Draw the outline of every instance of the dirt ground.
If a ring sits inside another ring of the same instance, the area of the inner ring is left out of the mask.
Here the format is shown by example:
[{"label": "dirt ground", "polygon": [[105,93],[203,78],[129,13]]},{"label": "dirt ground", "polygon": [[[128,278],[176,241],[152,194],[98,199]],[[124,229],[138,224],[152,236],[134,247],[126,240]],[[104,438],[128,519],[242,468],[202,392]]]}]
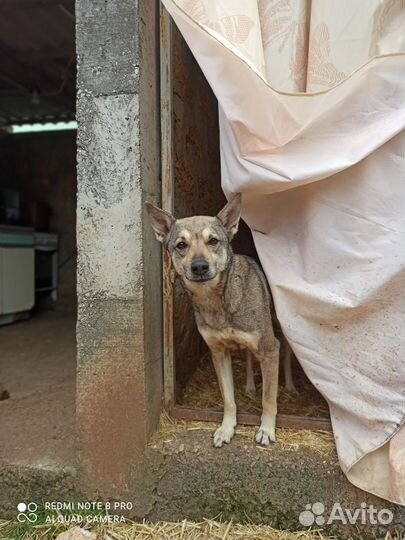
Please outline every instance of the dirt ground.
[{"label": "dirt ground", "polygon": [[49,311],[43,314],[26,321],[0,327],[0,380],[10,394],[10,398],[0,402],[0,462],[17,465],[51,469],[74,465],[74,422],[75,400],[75,314],[67,311]]}]

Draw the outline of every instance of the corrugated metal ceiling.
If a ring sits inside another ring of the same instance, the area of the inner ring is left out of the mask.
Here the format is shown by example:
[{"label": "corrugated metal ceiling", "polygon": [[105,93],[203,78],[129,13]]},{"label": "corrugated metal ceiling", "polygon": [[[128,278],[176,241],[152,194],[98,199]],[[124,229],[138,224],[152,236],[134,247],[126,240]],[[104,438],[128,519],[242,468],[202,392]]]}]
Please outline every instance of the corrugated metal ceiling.
[{"label": "corrugated metal ceiling", "polygon": [[74,0],[0,0],[0,126],[15,124],[69,120],[75,118],[75,95],[76,77]]}]

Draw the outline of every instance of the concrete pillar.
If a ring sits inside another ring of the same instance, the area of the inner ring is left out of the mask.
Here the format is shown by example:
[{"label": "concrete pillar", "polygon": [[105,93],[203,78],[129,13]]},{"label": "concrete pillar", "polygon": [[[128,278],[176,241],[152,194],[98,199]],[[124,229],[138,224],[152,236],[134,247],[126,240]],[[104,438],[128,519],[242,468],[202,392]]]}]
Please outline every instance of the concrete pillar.
[{"label": "concrete pillar", "polygon": [[159,200],[160,180],[158,73],[158,3],[152,0],[76,0],[78,77],[77,115],[78,121],[78,191],[77,214],[78,274],[77,371],[77,430],[79,479],[83,492],[103,494],[112,497],[128,492],[130,475],[159,419],[162,389],[161,276],[160,248],[154,238],[144,208],[146,198]]}]

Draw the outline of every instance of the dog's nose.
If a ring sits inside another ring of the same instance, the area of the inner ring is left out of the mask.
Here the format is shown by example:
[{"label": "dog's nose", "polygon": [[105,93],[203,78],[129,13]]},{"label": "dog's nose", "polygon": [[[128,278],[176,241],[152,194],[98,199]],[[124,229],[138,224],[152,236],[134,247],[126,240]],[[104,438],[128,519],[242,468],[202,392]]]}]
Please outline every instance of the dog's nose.
[{"label": "dog's nose", "polygon": [[208,262],[203,259],[197,259],[192,262],[191,266],[191,270],[193,274],[197,276],[201,276],[205,275],[208,271],[209,270],[209,266]]}]

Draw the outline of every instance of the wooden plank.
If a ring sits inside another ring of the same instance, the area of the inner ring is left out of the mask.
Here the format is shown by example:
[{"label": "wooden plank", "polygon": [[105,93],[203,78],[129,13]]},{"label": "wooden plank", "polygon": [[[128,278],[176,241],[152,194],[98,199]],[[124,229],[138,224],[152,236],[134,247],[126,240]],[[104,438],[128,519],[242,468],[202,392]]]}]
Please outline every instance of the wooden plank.
[{"label": "wooden plank", "polygon": [[[170,213],[173,213],[174,172],[172,159],[173,153],[173,112],[172,91],[173,87],[172,66],[172,21],[169,14],[161,3],[160,22],[160,55],[161,99],[160,103],[161,127],[161,166],[162,188],[162,208]],[[175,373],[173,331],[173,278],[170,257],[166,249],[163,253],[163,319],[164,341],[164,399],[166,407],[172,407],[175,402]]]},{"label": "wooden plank", "polygon": [[[299,430],[315,430],[332,431],[330,419],[314,417],[303,417],[292,415],[285,415],[279,414],[277,418],[276,424],[278,428],[283,428]],[[171,407],[169,412],[172,417],[178,420],[191,421],[200,421],[220,423],[223,415],[222,411],[211,409],[196,409],[178,406]],[[253,426],[257,426],[261,423],[259,414],[241,413],[238,416],[238,423],[242,425]]]}]

